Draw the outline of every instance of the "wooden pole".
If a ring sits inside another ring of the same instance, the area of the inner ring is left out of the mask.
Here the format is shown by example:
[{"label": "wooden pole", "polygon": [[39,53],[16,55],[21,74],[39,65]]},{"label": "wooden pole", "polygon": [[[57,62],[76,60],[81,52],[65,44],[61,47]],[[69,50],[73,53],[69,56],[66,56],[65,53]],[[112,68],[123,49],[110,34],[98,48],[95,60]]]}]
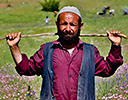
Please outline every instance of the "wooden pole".
[{"label": "wooden pole", "polygon": [[[41,33],[39,34],[26,35],[21,35],[21,37],[32,37],[43,36],[54,35],[58,35],[55,33]],[[81,37],[107,37],[107,34],[80,34]],[[126,39],[128,39],[128,37],[126,35],[122,34],[117,34],[117,35]],[[0,38],[0,40],[3,40],[7,38],[5,36],[4,38]]]}]

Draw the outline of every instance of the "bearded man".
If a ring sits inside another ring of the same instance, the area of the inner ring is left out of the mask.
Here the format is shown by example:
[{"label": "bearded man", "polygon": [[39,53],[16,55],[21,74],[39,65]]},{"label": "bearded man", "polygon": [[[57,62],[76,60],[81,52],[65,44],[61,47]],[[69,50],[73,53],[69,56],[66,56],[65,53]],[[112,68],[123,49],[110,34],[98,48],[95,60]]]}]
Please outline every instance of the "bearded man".
[{"label": "bearded man", "polygon": [[57,33],[59,37],[58,40],[43,44],[37,52],[32,56],[28,59],[26,54],[21,54],[20,49],[19,51],[18,43],[20,40],[20,36],[21,32],[17,33],[13,33],[6,35],[7,39],[7,42],[10,48],[13,57],[16,64],[16,68],[17,72],[21,75],[30,75],[28,76],[37,75],[41,75],[43,79],[42,85],[41,89],[40,100],[95,100],[95,86],[94,75],[98,76],[107,77],[113,75],[116,70],[123,62],[121,54],[121,38],[115,34],[120,34],[120,31],[116,30],[111,31],[107,31],[108,37],[112,44],[111,49],[108,55],[104,61],[104,57],[100,56],[98,49],[93,45],[82,42],[79,37],[83,24],[80,12],[79,11],[76,7],[70,6],[65,6],[67,7],[62,8],[58,14],[58,17],[56,23],[57,29]]}]

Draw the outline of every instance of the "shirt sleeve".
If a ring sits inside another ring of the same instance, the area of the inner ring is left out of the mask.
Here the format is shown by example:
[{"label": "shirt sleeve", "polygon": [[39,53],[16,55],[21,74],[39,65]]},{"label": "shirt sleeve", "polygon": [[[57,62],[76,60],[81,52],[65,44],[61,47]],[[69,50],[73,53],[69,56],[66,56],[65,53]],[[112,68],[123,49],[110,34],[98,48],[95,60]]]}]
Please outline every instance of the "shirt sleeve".
[{"label": "shirt sleeve", "polygon": [[100,56],[100,54],[97,48],[95,46],[95,75],[98,76],[107,77],[113,75],[116,70],[119,66],[123,64],[123,58],[121,54],[121,48],[122,47],[113,45],[112,44],[111,49],[108,55],[104,61],[104,57]]},{"label": "shirt sleeve", "polygon": [[38,75],[38,76],[42,74],[43,68],[44,57],[43,54],[44,56],[43,50],[44,52],[44,45],[42,45],[40,49],[32,56],[31,56],[29,60],[27,56],[25,55],[27,54],[22,54],[22,61],[20,63],[16,65],[16,69],[17,71],[20,75],[28,75],[26,76]]}]

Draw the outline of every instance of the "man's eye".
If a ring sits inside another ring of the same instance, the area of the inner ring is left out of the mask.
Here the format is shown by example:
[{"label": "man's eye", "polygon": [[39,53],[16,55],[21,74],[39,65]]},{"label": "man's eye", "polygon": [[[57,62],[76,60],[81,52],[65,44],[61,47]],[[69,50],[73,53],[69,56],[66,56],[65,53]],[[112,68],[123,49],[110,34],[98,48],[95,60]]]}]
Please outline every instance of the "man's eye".
[{"label": "man's eye", "polygon": [[62,23],[59,25],[67,25],[67,23]]},{"label": "man's eye", "polygon": [[77,26],[75,24],[71,23],[70,25],[73,26]]}]

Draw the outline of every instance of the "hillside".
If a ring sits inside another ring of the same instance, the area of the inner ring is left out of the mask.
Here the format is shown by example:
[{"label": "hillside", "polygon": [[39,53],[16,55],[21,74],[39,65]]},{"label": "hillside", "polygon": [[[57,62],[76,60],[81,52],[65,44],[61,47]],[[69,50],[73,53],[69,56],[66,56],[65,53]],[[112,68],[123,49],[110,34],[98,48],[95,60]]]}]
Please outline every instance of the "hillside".
[{"label": "hillside", "polygon": [[[43,0],[16,0],[8,0],[8,4],[6,0],[2,0],[0,3],[2,5],[9,4],[13,6],[9,7],[6,7],[0,8],[0,37],[4,37],[7,34],[13,32],[17,32],[21,31],[23,35],[24,34],[33,34],[51,32],[56,32],[56,28],[55,24],[56,16],[55,18],[53,12],[49,12],[41,11],[42,7],[38,2]],[[128,16],[123,16],[122,13],[122,9],[126,6],[127,8],[128,2],[125,0],[90,0],[69,0],[61,0],[60,4],[60,8],[61,8],[66,5],[73,5],[77,7],[78,7],[81,12],[83,21],[84,22],[84,26],[81,33],[84,34],[89,34],[96,33],[103,34],[108,30],[113,30],[113,29],[122,31],[122,33],[127,35],[128,29],[127,27],[128,23]],[[29,56],[36,51],[43,42],[55,40],[57,36],[54,37],[50,37],[47,39],[44,37],[28,38],[24,38],[22,42],[21,40],[21,45],[23,45],[23,48],[20,49],[24,51],[22,52],[26,52]],[[102,56],[106,56],[108,52],[107,51],[109,47],[110,49],[110,44],[107,38],[99,38],[95,37],[91,38],[84,38],[82,37],[81,39],[86,42],[95,44],[101,51]],[[1,53],[1,61],[0,65],[13,62],[7,45],[5,41],[3,40],[4,41],[0,41]],[[109,16],[108,13],[104,16],[100,16],[96,15],[97,12],[103,10],[101,9],[105,6],[110,6],[110,8],[115,10],[115,15],[113,16]],[[50,23],[48,27],[44,25],[44,18],[48,15],[50,19]],[[123,51],[124,57],[126,63],[128,60],[128,51]],[[123,39],[122,44],[124,45],[124,49],[127,49],[127,40]],[[33,48],[31,52],[28,52],[28,48],[29,48]],[[29,42],[33,40],[34,45]],[[104,44],[104,48],[102,45],[99,44]],[[10,55],[7,58],[6,55]],[[6,59],[3,62],[2,59]],[[41,41],[42,38],[45,39]],[[25,48],[27,45],[27,49]],[[39,41],[38,42],[38,43],[35,42]]]}]

